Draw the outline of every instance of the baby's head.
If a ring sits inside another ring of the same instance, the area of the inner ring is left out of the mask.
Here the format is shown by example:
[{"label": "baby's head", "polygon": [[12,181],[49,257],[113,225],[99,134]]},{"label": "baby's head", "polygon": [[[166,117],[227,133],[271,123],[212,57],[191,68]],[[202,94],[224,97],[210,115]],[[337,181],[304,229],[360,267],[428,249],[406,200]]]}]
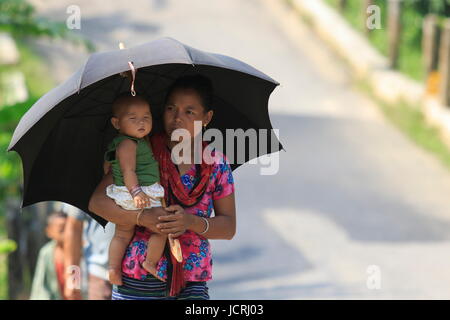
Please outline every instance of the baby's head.
[{"label": "baby's head", "polygon": [[62,245],[63,244],[65,224],[66,224],[67,216],[64,212],[60,211],[55,211],[50,214],[47,218],[47,222],[46,233],[47,237],[51,239],[56,241],[58,245]]},{"label": "baby's head", "polygon": [[152,117],[150,107],[147,101],[141,97],[137,96],[132,96],[128,94],[119,96],[113,103],[111,123],[120,133],[137,138],[142,138],[149,134],[152,129]]}]

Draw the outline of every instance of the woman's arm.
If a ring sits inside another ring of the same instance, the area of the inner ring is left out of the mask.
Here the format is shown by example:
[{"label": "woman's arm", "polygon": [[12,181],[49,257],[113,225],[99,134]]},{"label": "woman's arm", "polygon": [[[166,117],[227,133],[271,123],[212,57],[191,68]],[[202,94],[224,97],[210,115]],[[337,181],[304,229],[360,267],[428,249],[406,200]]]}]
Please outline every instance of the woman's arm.
[{"label": "woman's arm", "polygon": [[[207,218],[209,223],[209,230],[204,234],[202,236],[209,239],[223,239],[230,240],[234,237],[236,230],[236,214],[234,193],[229,195],[220,199],[214,200],[213,206],[214,204],[215,217],[211,218]],[[177,238],[187,230],[189,230],[201,234],[206,228],[206,223],[201,217],[184,213],[184,209],[178,205],[171,205],[165,209],[175,213],[171,215],[159,217],[160,222],[157,226],[162,233],[172,234],[172,238]]]},{"label": "woman's arm", "polygon": [[103,166],[105,176],[108,172],[109,172],[111,167],[111,163],[105,160]]},{"label": "woman's arm", "polygon": [[[137,216],[140,210],[127,210],[123,209],[114,202],[114,200],[108,197],[105,190],[108,185],[113,184],[113,178],[111,172],[104,176],[90,198],[88,209],[102,218],[115,224],[127,226],[135,225]],[[139,221],[140,225],[144,226],[148,229],[154,232],[160,232],[156,227],[158,217],[167,214],[165,210],[161,208],[152,208],[150,209],[145,209],[143,213],[140,216]]]},{"label": "woman's arm", "polygon": [[[234,236],[236,232],[236,213],[234,192],[233,193],[223,198],[219,199],[213,201],[215,216],[211,218],[207,218],[209,223],[209,230],[204,234],[202,236],[209,239],[222,239],[231,240]],[[206,223],[201,217],[192,215],[191,225],[187,228],[197,233],[200,233],[204,231],[206,227]]]}]

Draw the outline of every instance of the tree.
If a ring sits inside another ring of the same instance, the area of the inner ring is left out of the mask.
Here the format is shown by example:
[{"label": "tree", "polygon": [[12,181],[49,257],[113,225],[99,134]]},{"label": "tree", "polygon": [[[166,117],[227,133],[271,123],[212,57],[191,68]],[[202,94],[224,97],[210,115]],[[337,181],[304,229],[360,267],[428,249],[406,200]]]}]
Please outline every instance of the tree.
[{"label": "tree", "polygon": [[89,51],[93,51],[94,47],[92,43],[78,35],[74,34],[72,30],[68,29],[64,22],[54,22],[47,19],[36,16],[35,8],[25,0],[0,0],[0,31],[4,31],[9,33],[15,37],[24,37],[28,36],[35,37],[39,37],[46,36],[52,38],[62,38],[73,42],[74,43],[84,45]]}]

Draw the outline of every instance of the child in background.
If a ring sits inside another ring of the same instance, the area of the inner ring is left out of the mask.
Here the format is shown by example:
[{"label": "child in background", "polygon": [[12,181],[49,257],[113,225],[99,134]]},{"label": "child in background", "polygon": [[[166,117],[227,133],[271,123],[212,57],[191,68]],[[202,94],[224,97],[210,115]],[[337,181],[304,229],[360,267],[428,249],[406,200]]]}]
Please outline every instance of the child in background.
[{"label": "child in background", "polygon": [[[159,168],[158,163],[153,157],[152,149],[147,137],[152,128],[152,117],[149,104],[142,98],[137,96],[122,95],[113,102],[111,123],[120,132],[109,145],[105,155],[105,173],[110,165],[112,171],[114,184],[109,185],[106,189],[107,196],[115,200],[116,204],[127,210],[136,210],[140,208],[148,208],[162,206],[161,200],[164,196],[164,189],[159,183]],[[116,224],[115,234],[111,242],[109,252],[109,279],[112,284],[121,285],[122,281],[121,263],[126,249],[134,234],[134,226],[128,229]],[[148,243],[146,259],[143,266],[148,272],[163,281],[157,274],[156,266],[163,253],[167,237],[163,234],[153,233]]]},{"label": "child in background", "polygon": [[30,300],[64,300],[64,261],[63,242],[64,230],[67,218],[67,214],[57,211],[50,214],[47,219],[46,236],[51,239],[51,240],[41,248],[39,254],[34,274],[30,298]]}]

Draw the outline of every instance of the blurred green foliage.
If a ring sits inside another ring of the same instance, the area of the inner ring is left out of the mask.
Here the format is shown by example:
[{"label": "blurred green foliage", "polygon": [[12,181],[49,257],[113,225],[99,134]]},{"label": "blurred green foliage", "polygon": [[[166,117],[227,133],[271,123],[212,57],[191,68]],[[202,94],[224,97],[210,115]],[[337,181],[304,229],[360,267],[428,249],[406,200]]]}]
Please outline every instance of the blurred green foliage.
[{"label": "blurred green foliage", "polygon": [[[5,152],[8,146],[15,128],[21,117],[39,98],[54,86],[51,75],[48,74],[48,70],[40,58],[25,42],[25,38],[47,37],[54,38],[59,38],[81,44],[90,51],[94,50],[94,46],[88,41],[76,34],[66,26],[65,22],[56,22],[37,16],[35,8],[25,0],[0,0],[0,31],[8,32],[15,38],[20,54],[20,62],[13,66],[0,66],[0,72],[16,69],[24,74],[29,97],[27,101],[10,106],[0,106],[0,223],[4,214],[4,207],[1,203],[6,196],[18,196],[22,178],[21,162],[18,155],[14,152]],[[0,236],[2,234],[0,225]]]},{"label": "blurred green foliage", "polygon": [[12,105],[6,105],[0,106],[0,237],[2,234],[2,222],[4,214],[4,207],[3,202],[6,197],[16,196],[20,195],[20,188],[22,181],[22,171],[20,158],[16,152],[8,152],[6,151],[12,137],[15,128],[20,119],[37,100],[41,96],[51,89],[54,85],[51,75],[48,74],[48,69],[37,54],[23,42],[17,40],[17,44],[21,58],[19,64],[13,67],[20,71],[24,74],[27,89],[29,94],[29,99],[23,102]]},{"label": "blurred green foliage", "polygon": [[[25,0],[0,0],[0,32],[6,32],[12,35],[16,42],[21,59],[17,65],[9,66],[0,66],[0,72],[7,72],[13,70],[18,70],[24,74],[29,97],[28,101],[7,106],[0,106],[0,239],[6,238],[5,221],[5,207],[4,202],[7,197],[20,197],[20,188],[22,184],[22,166],[20,158],[16,152],[6,152],[15,128],[20,119],[39,98],[54,86],[53,80],[41,58],[26,44],[24,40],[43,37],[68,41],[76,45],[80,45],[91,52],[95,49],[92,43],[66,26],[65,22],[51,21],[49,19],[38,16],[34,7]],[[7,299],[7,258],[6,254],[16,249],[16,243],[10,239],[0,240],[0,299]]]},{"label": "blurred green foliage", "polygon": [[0,203],[8,196],[18,195],[20,186],[22,181],[22,174],[21,163],[18,154],[14,152],[5,152],[9,144],[18,121],[22,116],[37,100],[37,98],[33,97],[22,103],[20,103],[10,106],[4,106],[0,108],[0,151],[2,152],[2,156],[0,156]]},{"label": "blurred green foliage", "polygon": [[73,30],[69,29],[64,22],[54,22],[42,17],[38,17],[36,14],[35,8],[25,0],[0,0],[0,31],[8,32],[16,38],[22,38],[26,36],[36,37],[40,37],[44,36],[52,38],[61,38],[70,41],[75,44],[82,45],[90,52],[94,51],[95,47],[90,41],[74,33]]},{"label": "blurred green foliage", "polygon": [[0,254],[6,254],[14,251],[17,249],[17,245],[15,241],[7,239],[8,240],[0,240]]},{"label": "blurred green foliage", "polygon": [[[402,29],[398,68],[402,72],[417,80],[424,80],[425,75],[422,60],[422,26],[424,17],[428,14],[432,13],[443,19],[450,16],[450,0],[402,0]],[[367,34],[370,41],[383,55],[387,55],[388,51],[387,19],[388,15],[388,0],[373,0],[373,4],[379,6],[381,13],[381,29],[376,29],[372,30]],[[348,20],[351,25],[361,32],[365,31],[366,11],[364,5],[365,1],[361,0],[347,0],[347,4],[343,12],[344,17]],[[335,7],[339,6],[337,0],[326,0],[326,2]]]}]

